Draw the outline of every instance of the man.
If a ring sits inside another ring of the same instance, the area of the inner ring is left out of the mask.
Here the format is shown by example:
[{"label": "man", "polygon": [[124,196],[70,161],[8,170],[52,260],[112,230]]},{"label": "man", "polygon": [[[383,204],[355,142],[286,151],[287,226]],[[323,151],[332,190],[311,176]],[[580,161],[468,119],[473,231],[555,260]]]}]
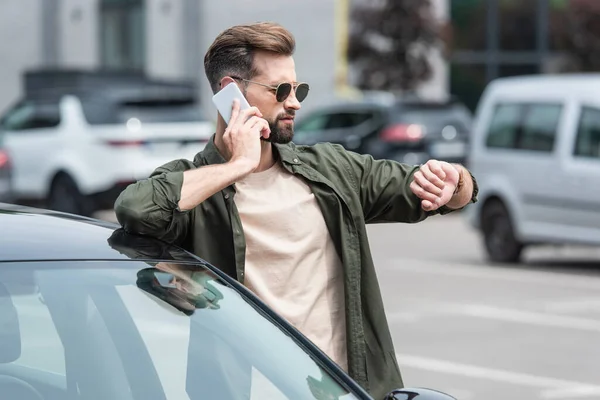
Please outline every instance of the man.
[{"label": "man", "polygon": [[385,222],[418,222],[430,215],[448,213],[476,200],[476,185],[470,173],[463,167],[433,160],[416,167],[349,152],[337,145],[295,146],[292,142],[295,116],[308,92],[308,85],[297,83],[293,56],[295,48],[294,37],[280,25],[269,23],[234,26],[219,35],[208,50],[204,61],[206,74],[214,93],[231,83],[237,84],[253,108],[242,111],[234,104],[230,121],[224,121],[219,115],[215,135],[193,161],[176,160],[157,168],[150,178],[131,185],[116,199],[116,216],[126,231],[153,236],[184,246],[243,283],[314,342],[377,399],[403,385],[397,363],[367,238],[366,223]]}]

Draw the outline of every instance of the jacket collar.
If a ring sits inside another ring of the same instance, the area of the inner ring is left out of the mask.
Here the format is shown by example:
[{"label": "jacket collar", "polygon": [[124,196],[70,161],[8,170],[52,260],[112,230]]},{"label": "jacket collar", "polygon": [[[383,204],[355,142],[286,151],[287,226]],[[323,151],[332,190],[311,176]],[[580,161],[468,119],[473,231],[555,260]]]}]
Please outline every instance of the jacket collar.
[{"label": "jacket collar", "polygon": [[[294,143],[290,143],[288,144],[274,144],[276,150],[282,162],[287,164],[296,165],[300,164],[300,160],[297,154]],[[209,165],[210,164],[222,164],[227,161],[219,151],[214,142],[215,134],[213,134],[201,153]]]}]

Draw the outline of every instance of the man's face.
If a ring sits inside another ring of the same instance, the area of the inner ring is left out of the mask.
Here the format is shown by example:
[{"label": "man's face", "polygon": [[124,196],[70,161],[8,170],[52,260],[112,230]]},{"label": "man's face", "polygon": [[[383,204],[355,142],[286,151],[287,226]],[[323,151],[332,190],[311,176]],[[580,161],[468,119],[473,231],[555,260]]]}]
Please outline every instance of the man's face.
[{"label": "man's face", "polygon": [[[274,143],[288,144],[292,139],[294,132],[294,120],[296,112],[301,108],[293,90],[283,102],[277,102],[275,91],[267,87],[245,81],[246,89],[245,94],[249,104],[258,108],[269,123],[271,131],[269,140]],[[295,62],[291,56],[283,56],[265,52],[256,52],[254,59],[254,66],[258,73],[251,81],[275,87],[284,82],[296,84]]]}]

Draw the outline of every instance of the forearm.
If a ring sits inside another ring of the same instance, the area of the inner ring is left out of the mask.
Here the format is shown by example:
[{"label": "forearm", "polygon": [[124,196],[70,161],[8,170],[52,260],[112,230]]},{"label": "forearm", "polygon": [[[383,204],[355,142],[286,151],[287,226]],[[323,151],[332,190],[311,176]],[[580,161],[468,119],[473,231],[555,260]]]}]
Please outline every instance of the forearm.
[{"label": "forearm", "polygon": [[459,190],[458,190],[447,204],[447,208],[458,209],[465,207],[471,200],[473,195],[474,185],[471,175],[464,167],[459,165],[454,165],[459,169],[463,183]]},{"label": "forearm", "polygon": [[223,189],[239,180],[251,171],[246,163],[233,161],[227,163],[215,165],[211,165],[185,171],[183,175],[183,182],[180,199],[178,205],[181,211],[193,209],[205,200]]}]

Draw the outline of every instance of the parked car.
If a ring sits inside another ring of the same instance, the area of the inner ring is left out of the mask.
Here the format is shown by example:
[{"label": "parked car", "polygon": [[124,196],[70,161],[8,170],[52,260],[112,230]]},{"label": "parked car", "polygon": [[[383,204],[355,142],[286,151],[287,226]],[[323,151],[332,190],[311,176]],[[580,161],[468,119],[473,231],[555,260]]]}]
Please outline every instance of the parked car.
[{"label": "parked car", "polygon": [[112,208],[117,196],[128,184],[147,177],[157,167],[175,158],[191,158],[202,149],[214,131],[212,122],[203,117],[198,106],[196,89],[188,83],[169,83],[152,80],[137,74],[67,71],[36,71],[25,75],[25,95],[0,118],[0,135],[4,136],[5,150],[10,158],[13,171],[13,191],[19,201],[28,204],[43,205],[51,209],[90,216],[96,210]]},{"label": "parked car", "polygon": [[[148,237],[129,235],[116,225],[80,216],[0,203],[0,226],[11,235],[0,235],[0,392],[3,398],[26,400],[91,399],[137,400],[178,399],[372,399],[365,391],[311,342],[239,283],[202,259],[179,248]],[[433,390],[404,388],[389,393],[384,399],[449,400],[454,398]]]},{"label": "parked car", "polygon": [[12,172],[12,168],[11,161],[7,152],[2,145],[3,141],[2,135],[0,133],[0,202],[10,202],[13,196],[12,189],[11,178]]},{"label": "parked car", "polygon": [[469,164],[479,183],[479,201],[465,212],[471,224],[480,231],[489,259],[496,262],[519,262],[525,246],[545,244],[567,244],[571,243],[600,245],[600,103],[596,89],[600,89],[600,74],[579,75],[549,75],[503,78],[491,82],[484,91],[475,118]]},{"label": "parked car", "polygon": [[295,128],[294,143],[311,145],[320,142],[329,142],[339,144],[349,150],[364,154],[369,154],[378,159],[386,158],[413,164],[423,163],[431,158],[452,162],[464,163],[466,157],[472,116],[468,108],[454,98],[440,102],[428,101],[412,97],[387,99],[383,97],[378,99],[368,98],[357,101],[345,101],[319,108],[299,118]]}]

